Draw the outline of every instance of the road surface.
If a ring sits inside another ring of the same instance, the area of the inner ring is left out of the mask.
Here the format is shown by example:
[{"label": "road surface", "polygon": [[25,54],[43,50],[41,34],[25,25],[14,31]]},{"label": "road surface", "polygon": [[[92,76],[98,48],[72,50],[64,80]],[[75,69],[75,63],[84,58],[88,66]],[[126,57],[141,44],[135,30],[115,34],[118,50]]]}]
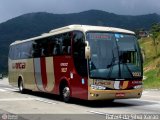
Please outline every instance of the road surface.
[{"label": "road surface", "polygon": [[118,117],[117,119],[146,119],[150,117],[152,119],[160,119],[160,90],[145,90],[143,93],[142,98],[138,99],[115,100],[113,103],[109,103],[106,101],[101,101],[91,102],[80,100],[74,100],[70,103],[65,103],[59,99],[59,96],[48,94],[36,92],[28,92],[27,94],[23,94],[19,93],[18,88],[13,87],[8,84],[8,80],[9,79],[5,78],[2,80],[0,80],[0,120],[6,119],[6,118],[14,120],[41,120],[45,119],[68,120],[84,120],[88,119],[91,120],[104,120],[113,118]]}]

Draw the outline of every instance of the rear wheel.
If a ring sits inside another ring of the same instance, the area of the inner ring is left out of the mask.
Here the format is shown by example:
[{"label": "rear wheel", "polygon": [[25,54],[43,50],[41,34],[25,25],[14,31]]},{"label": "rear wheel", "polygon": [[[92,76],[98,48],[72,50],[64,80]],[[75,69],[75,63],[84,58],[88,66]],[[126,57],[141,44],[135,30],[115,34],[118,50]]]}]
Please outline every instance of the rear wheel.
[{"label": "rear wheel", "polygon": [[64,102],[69,102],[70,100],[70,89],[68,85],[66,85],[62,88],[61,93],[61,95]]}]

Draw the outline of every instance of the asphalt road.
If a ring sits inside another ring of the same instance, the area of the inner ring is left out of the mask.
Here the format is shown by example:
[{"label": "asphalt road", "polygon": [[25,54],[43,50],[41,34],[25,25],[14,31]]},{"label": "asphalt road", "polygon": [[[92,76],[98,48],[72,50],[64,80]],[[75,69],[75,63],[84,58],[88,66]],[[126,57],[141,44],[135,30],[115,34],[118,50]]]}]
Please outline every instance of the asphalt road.
[{"label": "asphalt road", "polygon": [[19,93],[18,88],[11,87],[8,83],[8,79],[6,78],[2,80],[0,80],[0,120],[10,119],[11,120],[45,120],[49,119],[62,120],[96,120],[117,119],[156,119],[156,120],[160,119],[160,90],[145,90],[143,93],[142,98],[138,99],[134,99],[116,100],[112,103],[108,103],[107,101],[98,101],[94,102],[79,100],[74,100],[73,99],[71,103],[65,103],[59,99],[59,96],[48,94],[36,92],[28,92],[27,94],[23,94]]}]

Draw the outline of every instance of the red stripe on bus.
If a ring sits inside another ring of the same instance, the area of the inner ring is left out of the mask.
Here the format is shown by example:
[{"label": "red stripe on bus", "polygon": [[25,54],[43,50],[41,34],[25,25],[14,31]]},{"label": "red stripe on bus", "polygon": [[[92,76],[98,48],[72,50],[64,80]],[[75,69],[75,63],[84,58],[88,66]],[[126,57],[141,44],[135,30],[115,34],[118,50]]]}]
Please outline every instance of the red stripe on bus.
[{"label": "red stripe on bus", "polygon": [[47,80],[46,67],[46,62],[45,57],[41,57],[43,58],[40,58],[41,68],[41,73],[42,81],[44,89],[46,88],[47,84]]},{"label": "red stripe on bus", "polygon": [[131,82],[130,80],[127,88],[128,89],[133,88],[132,80]]}]

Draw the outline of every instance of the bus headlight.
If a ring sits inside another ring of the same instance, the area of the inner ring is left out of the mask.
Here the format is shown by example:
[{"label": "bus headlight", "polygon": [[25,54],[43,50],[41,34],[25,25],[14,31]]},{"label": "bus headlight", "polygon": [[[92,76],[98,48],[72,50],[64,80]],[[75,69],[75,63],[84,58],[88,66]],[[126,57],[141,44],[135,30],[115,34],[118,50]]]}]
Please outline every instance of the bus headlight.
[{"label": "bus headlight", "polygon": [[91,85],[91,88],[97,90],[105,90],[107,88],[103,86]]},{"label": "bus headlight", "polygon": [[133,89],[137,89],[142,88],[142,85],[137,85],[133,87],[135,88]]}]

